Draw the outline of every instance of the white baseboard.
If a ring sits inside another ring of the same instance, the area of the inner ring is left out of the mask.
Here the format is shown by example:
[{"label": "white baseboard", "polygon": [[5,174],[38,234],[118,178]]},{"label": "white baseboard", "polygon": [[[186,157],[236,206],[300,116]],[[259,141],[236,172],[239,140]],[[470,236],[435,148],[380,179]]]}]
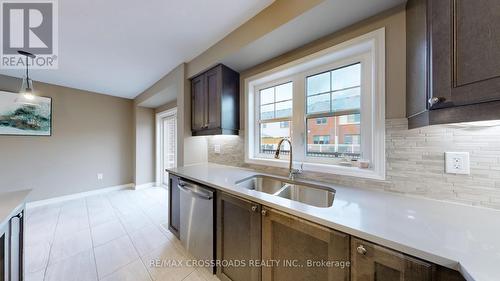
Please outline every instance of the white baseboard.
[{"label": "white baseboard", "polygon": [[107,187],[89,191],[83,192],[62,196],[41,200],[29,202],[26,203],[26,208],[32,208],[66,201],[83,198],[94,195],[97,195],[114,191],[126,189],[130,189],[134,187],[134,183],[129,183],[129,184]]},{"label": "white baseboard", "polygon": [[151,182],[147,183],[136,185],[134,187],[135,190],[139,190],[141,189],[148,188],[156,186],[156,182]]}]

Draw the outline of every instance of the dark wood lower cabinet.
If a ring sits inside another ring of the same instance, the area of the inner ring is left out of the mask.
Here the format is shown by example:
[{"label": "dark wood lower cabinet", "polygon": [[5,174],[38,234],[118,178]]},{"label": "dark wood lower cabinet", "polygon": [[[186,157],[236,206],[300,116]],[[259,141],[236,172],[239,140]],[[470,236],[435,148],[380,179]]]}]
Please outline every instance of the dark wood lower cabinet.
[{"label": "dark wood lower cabinet", "polygon": [[352,281],[431,281],[435,280],[433,278],[436,267],[435,265],[409,257],[403,254],[357,238],[351,238],[351,258],[352,266],[351,270],[352,274]]},{"label": "dark wood lower cabinet", "polygon": [[[354,237],[280,211],[263,206],[254,202],[218,191],[217,196],[216,248],[217,260],[225,265],[217,267],[216,272],[219,279],[223,281],[383,281],[465,281],[459,272],[409,256],[397,251]],[[171,177],[171,185],[175,183],[175,177]],[[235,262],[245,261],[243,265]]]},{"label": "dark wood lower cabinet", "polygon": [[342,267],[334,262],[349,262],[349,235],[318,225],[282,212],[263,207],[262,216],[262,261],[276,261],[280,263],[262,267],[262,281],[284,281],[323,280],[327,281],[340,280],[349,280],[349,267]]},{"label": "dark wood lower cabinet", "polygon": [[21,210],[17,215],[11,217],[0,229],[0,281],[20,281],[24,280],[23,274],[24,262],[24,219],[25,211]]},{"label": "dark wood lower cabinet", "polygon": [[180,236],[179,230],[180,228],[180,191],[178,187],[179,177],[173,175],[169,175],[169,201],[168,205],[169,209],[169,229],[178,239]]},{"label": "dark wood lower cabinet", "polygon": [[[224,281],[257,281],[261,280],[261,272],[260,268],[249,263],[256,261],[260,261],[261,257],[261,206],[253,202],[226,194],[227,193],[217,192],[217,220],[216,243],[218,260],[227,264],[217,267],[217,274],[218,278]],[[234,263],[241,261],[245,262],[244,266]]]}]

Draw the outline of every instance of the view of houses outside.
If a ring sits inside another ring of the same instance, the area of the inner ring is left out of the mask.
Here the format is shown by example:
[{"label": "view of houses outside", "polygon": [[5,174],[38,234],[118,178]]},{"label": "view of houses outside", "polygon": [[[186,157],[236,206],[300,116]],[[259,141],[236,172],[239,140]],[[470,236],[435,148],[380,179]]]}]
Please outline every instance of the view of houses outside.
[{"label": "view of houses outside", "polygon": [[306,152],[308,156],[331,158],[339,158],[347,156],[354,158],[359,158],[361,154],[360,110],[361,102],[361,63],[354,64],[313,75],[306,78],[307,87],[306,92],[307,148]]},{"label": "view of houses outside", "polygon": [[[284,121],[280,122],[275,122],[265,123],[261,124],[261,135],[260,152],[264,154],[274,154],[277,148],[277,145],[282,138],[286,137],[290,137],[290,121]],[[289,144],[285,142],[282,147],[282,152],[285,156],[289,153]]]},{"label": "view of houses outside", "polygon": [[[350,65],[306,77],[306,124],[307,156],[329,158],[342,158],[347,156],[353,158],[361,158],[361,132],[360,118],[361,96],[361,63]],[[260,90],[260,154],[274,154],[281,138],[290,137],[292,124],[291,120],[293,91],[292,82],[286,83]],[[282,150],[286,155],[289,151],[289,145],[284,142]]]},{"label": "view of houses outside", "polygon": [[[281,139],[285,137],[290,137],[290,133],[292,109],[293,85],[291,81],[277,86],[267,88],[260,91],[260,118],[261,122],[260,127],[260,153],[265,154],[274,154]],[[289,153],[289,144],[283,143],[282,152],[285,155]]]},{"label": "view of houses outside", "polygon": [[309,156],[328,157],[334,157],[349,156],[357,158],[360,153],[360,114],[351,114],[353,115],[348,115],[328,117],[312,118],[307,120],[307,153]]}]

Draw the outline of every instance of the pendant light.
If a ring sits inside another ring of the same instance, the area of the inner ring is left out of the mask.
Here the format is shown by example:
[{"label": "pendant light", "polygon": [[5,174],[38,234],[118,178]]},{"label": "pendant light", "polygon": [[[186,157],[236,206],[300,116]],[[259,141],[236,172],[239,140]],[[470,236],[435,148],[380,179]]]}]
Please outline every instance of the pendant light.
[{"label": "pendant light", "polygon": [[29,58],[33,59],[36,57],[34,54],[27,52],[19,50],[18,53],[26,57],[26,76],[23,80],[20,96],[16,101],[16,102],[29,105],[37,105],[35,102],[35,97],[33,87],[33,81],[30,79],[29,74]]}]

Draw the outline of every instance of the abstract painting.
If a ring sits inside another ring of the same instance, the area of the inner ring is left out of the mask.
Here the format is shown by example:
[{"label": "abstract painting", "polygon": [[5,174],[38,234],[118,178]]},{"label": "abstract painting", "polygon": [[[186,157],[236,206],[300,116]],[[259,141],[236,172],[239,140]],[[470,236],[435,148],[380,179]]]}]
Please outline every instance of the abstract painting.
[{"label": "abstract painting", "polygon": [[0,91],[0,135],[12,135],[35,136],[51,136],[52,130],[52,99],[46,97],[34,96],[32,100],[23,99],[19,94]]}]

